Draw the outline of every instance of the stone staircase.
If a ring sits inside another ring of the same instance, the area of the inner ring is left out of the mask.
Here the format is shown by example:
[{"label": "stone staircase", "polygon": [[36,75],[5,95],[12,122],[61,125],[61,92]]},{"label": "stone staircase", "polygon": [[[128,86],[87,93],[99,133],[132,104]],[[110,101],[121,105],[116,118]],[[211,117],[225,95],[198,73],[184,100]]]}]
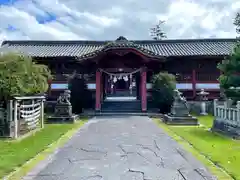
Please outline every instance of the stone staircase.
[{"label": "stone staircase", "polygon": [[136,113],[141,112],[141,101],[139,100],[134,100],[130,101],[104,101],[102,105],[102,109],[101,112],[106,113]]}]

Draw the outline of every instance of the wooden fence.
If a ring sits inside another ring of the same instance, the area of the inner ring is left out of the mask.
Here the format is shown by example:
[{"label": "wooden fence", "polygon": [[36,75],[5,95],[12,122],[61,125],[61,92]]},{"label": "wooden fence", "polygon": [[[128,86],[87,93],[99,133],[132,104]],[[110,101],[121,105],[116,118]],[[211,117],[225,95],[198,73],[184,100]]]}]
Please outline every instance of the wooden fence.
[{"label": "wooden fence", "polygon": [[5,130],[4,135],[13,138],[17,138],[35,129],[44,127],[44,105],[45,97],[43,96],[28,96],[24,97],[15,97],[14,100],[10,100],[9,102],[6,110],[1,113],[3,114],[6,113],[5,117],[2,115],[1,118],[3,118],[2,121],[5,125]]},{"label": "wooden fence", "polygon": [[232,105],[232,101],[230,100],[225,101],[223,104],[220,104],[216,98],[214,101],[214,114],[215,118],[213,126],[213,129],[217,129],[218,130],[235,135],[240,135],[240,101],[238,101],[236,105]]}]

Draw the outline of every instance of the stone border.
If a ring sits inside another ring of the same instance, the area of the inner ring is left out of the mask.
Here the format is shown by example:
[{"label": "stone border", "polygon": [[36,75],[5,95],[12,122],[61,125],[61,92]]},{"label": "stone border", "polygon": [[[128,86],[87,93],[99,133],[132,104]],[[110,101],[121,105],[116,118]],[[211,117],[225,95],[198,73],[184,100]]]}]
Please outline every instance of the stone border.
[{"label": "stone border", "polygon": [[76,123],[76,127],[74,127],[61,136],[61,137],[51,144],[44,150],[37,154],[36,155],[36,156],[26,162],[20,167],[17,168],[12,172],[8,175],[3,178],[3,180],[15,180],[20,179],[26,175],[29,172],[39,163],[45,159],[60,147],[64,145],[79,129],[81,127],[85,124],[85,122],[80,120],[80,121]]},{"label": "stone border", "polygon": [[234,139],[240,139],[240,127],[235,125],[235,126],[229,123],[227,122],[229,121],[220,121],[216,119],[214,119],[212,129],[211,127],[211,131],[220,133],[224,135],[228,136]]}]

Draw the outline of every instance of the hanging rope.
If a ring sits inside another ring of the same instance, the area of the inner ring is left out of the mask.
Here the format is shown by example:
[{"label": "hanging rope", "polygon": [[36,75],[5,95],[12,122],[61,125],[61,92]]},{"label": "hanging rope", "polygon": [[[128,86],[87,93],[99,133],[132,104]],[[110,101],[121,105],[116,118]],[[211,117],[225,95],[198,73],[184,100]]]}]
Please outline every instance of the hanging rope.
[{"label": "hanging rope", "polygon": [[128,76],[136,73],[141,71],[141,68],[138,69],[132,72],[128,73],[111,73],[106,71],[102,69],[100,69],[100,71],[105,73],[109,75],[110,76]]}]

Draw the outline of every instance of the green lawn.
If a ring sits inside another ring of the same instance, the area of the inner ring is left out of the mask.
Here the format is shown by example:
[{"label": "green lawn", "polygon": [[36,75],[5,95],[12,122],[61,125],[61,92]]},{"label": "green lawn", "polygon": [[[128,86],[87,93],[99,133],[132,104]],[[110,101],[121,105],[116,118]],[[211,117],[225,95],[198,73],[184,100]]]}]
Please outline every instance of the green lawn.
[{"label": "green lawn", "polygon": [[51,144],[57,141],[63,135],[71,130],[77,129],[78,128],[82,125],[84,124],[85,120],[72,124],[46,124],[44,129],[41,130],[21,140],[10,141],[2,140],[0,138],[0,179],[22,165],[27,161],[34,157],[39,153],[46,149]]},{"label": "green lawn", "polygon": [[[232,139],[216,133],[209,131],[209,128],[211,128],[213,121],[213,116],[198,117],[200,122],[203,126],[198,127],[168,126],[158,121],[158,124],[166,130],[167,130],[170,135],[175,135],[179,136],[193,146],[195,150],[202,154],[226,171],[230,175],[236,180],[240,180],[240,169],[239,171],[240,163],[240,140],[232,140]],[[225,177],[219,177],[220,180],[226,179],[226,176],[222,175],[218,172],[214,174]]]}]

